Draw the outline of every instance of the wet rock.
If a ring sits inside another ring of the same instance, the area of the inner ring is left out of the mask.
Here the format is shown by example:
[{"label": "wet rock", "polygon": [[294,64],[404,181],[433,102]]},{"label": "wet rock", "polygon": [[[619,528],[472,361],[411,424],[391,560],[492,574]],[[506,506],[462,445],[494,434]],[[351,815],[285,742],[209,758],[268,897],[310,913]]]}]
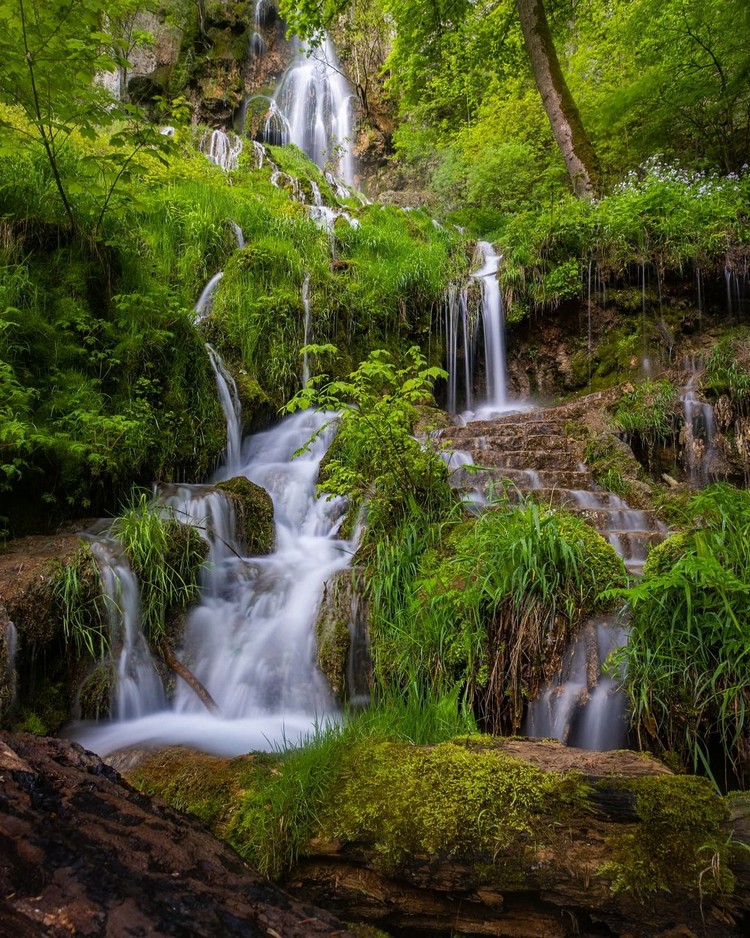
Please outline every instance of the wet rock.
[{"label": "wet rock", "polygon": [[187,936],[280,936],[296,938],[319,935],[351,936],[333,916],[296,900],[254,874],[230,848],[220,843],[193,818],[182,815],[157,800],[138,794],[110,768],[75,743],[0,733],[0,938],[67,938],[72,934],[97,938],[132,935]]},{"label": "wet rock", "polygon": [[239,533],[249,554],[254,555],[266,555],[274,549],[274,520],[273,503],[267,491],[241,475],[232,479],[217,484],[216,488],[233,502],[236,513]]}]

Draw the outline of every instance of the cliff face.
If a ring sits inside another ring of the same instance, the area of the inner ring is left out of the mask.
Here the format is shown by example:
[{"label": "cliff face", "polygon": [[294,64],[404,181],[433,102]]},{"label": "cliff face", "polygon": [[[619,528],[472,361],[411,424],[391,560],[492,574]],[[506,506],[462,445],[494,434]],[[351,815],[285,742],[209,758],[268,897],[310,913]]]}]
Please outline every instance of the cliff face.
[{"label": "cliff face", "polygon": [[295,900],[251,871],[230,848],[219,842],[194,819],[173,810],[157,800],[136,793],[117,773],[78,745],[58,740],[0,733],[0,936],[93,936],[139,934],[158,936],[283,936],[351,935],[332,915]]}]

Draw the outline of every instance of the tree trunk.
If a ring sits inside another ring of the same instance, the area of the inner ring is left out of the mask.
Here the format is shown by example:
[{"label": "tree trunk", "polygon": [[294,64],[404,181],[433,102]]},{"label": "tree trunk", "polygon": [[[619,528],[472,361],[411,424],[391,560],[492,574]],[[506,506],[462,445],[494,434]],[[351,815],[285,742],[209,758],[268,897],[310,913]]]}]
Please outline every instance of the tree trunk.
[{"label": "tree trunk", "polygon": [[598,174],[595,154],[559,64],[542,0],[517,0],[520,21],[536,84],[538,88],[556,140],[562,155],[576,195],[581,198],[592,199],[597,192]]}]

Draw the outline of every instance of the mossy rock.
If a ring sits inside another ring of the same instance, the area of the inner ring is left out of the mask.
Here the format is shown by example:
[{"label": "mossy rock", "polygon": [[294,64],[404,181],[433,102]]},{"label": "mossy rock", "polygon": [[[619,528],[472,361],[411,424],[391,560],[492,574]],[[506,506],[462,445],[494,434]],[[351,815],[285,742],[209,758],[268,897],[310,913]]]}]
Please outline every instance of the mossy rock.
[{"label": "mossy rock", "polygon": [[352,642],[350,627],[352,616],[353,588],[352,570],[347,570],[338,573],[324,584],[324,592],[316,624],[317,652],[317,664],[327,679],[335,697],[342,701],[346,697],[348,662]]},{"label": "mossy rock", "polygon": [[108,663],[99,662],[87,676],[82,683],[78,695],[78,701],[80,712],[80,718],[84,720],[96,720],[106,718],[111,715],[112,692],[114,685],[114,675],[112,665]]},{"label": "mossy rock", "polygon": [[[613,789],[631,796],[639,823],[610,836],[607,841],[614,858],[598,872],[610,879],[613,892],[628,892],[643,900],[659,892],[668,892],[676,886],[693,887],[700,883],[701,892],[732,891],[734,877],[727,862],[729,858],[729,843],[721,828],[729,816],[728,805],[707,779],[690,776],[662,776],[615,780],[600,783],[599,787]],[[708,875],[715,860],[716,876]]]},{"label": "mossy rock", "polygon": [[651,550],[647,558],[644,568],[644,577],[647,578],[659,576],[672,570],[676,562],[684,557],[686,548],[689,542],[689,536],[684,533],[676,533],[671,536]]},{"label": "mossy rock", "polygon": [[250,555],[262,555],[270,553],[273,549],[275,539],[273,502],[267,491],[244,477],[237,477],[217,484],[216,488],[232,500],[236,511],[239,535],[244,541],[244,545]]},{"label": "mossy rock", "polygon": [[235,380],[242,409],[243,430],[247,433],[263,429],[271,423],[274,415],[274,410],[271,400],[262,388],[256,378],[250,374],[245,369],[241,368],[233,371],[233,376]]}]

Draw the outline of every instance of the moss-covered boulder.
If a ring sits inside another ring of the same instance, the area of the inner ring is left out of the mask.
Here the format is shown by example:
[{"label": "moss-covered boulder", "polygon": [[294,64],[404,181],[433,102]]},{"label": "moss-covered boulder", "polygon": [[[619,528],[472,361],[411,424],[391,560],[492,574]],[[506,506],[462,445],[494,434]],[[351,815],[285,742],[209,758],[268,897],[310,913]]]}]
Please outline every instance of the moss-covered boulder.
[{"label": "moss-covered boulder", "polygon": [[651,757],[629,752],[586,752],[548,741],[471,737],[427,748],[346,732],[318,739],[308,751],[225,761],[177,750],[151,756],[130,778],[142,790],[191,807],[252,863],[282,878],[287,889],[337,909],[345,916],[412,933],[446,934],[527,936],[626,935],[700,934],[712,938],[743,934],[750,908],[750,868],[730,849],[729,836],[750,841],[747,804],[729,804],[704,779],[675,775]]},{"label": "moss-covered boulder", "polygon": [[272,552],[274,544],[274,513],[272,500],[267,491],[244,477],[236,477],[216,484],[216,488],[232,501],[237,516],[238,532],[249,555],[263,555]]}]

